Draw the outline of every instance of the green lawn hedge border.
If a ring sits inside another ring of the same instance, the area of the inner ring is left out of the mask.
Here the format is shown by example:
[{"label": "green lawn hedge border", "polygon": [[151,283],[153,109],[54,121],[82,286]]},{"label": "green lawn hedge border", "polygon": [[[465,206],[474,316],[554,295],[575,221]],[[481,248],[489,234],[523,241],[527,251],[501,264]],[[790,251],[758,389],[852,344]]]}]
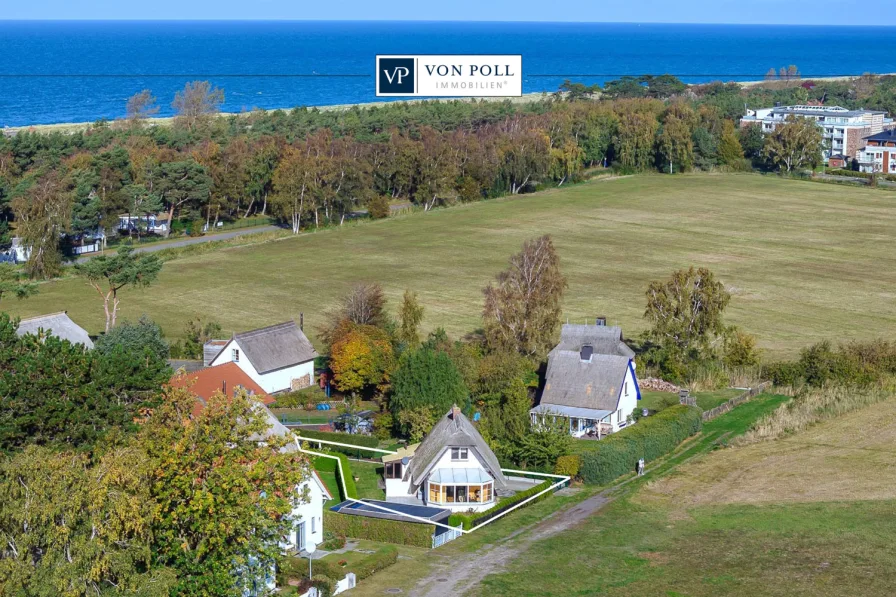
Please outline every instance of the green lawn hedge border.
[{"label": "green lawn hedge border", "polygon": [[641,458],[650,461],[660,457],[674,450],[682,441],[699,432],[702,427],[702,409],[692,406],[678,405],[665,409],[657,414],[641,419],[635,424],[598,441],[590,440],[577,440],[590,444],[582,453],[582,463],[580,475],[585,483],[599,485],[606,484],[627,473],[635,471],[637,462]]},{"label": "green lawn hedge border", "polygon": [[342,500],[349,498],[358,499],[358,493],[352,472],[350,463],[346,455],[325,450],[320,453],[326,453],[339,459],[342,465],[342,470],[344,475],[344,479],[339,479],[339,470],[336,462],[333,458],[313,457],[312,461],[312,465],[315,470],[323,472],[335,472],[339,483],[339,491],[343,494],[343,486],[342,481],[344,481],[345,491],[348,495],[341,495]]},{"label": "green lawn hedge border", "polygon": [[[352,564],[349,564],[344,568],[333,562],[318,560],[313,562],[312,571],[314,578],[323,577],[331,580],[334,585],[341,580],[350,572],[355,573],[357,581],[361,581],[386,568],[395,564],[398,558],[398,548],[392,545],[384,545],[375,552]],[[307,559],[293,556],[284,558],[277,575],[278,586],[285,586],[290,578],[302,578],[307,577],[308,567]]]},{"label": "green lawn hedge border", "polygon": [[432,548],[432,537],[435,533],[436,527],[432,524],[406,522],[337,513],[330,510],[324,510],[324,516],[323,527],[331,532],[352,538],[427,548]]},{"label": "green lawn hedge border", "polygon": [[298,429],[297,433],[300,439],[308,439],[311,444],[314,439],[318,439],[356,445],[360,448],[349,448],[322,444],[325,449],[346,454],[351,456],[362,457],[374,457],[378,458],[383,454],[365,450],[362,447],[377,448],[379,444],[379,440],[375,437],[356,434],[350,434],[338,432],[329,432]]},{"label": "green lawn hedge border", "polygon": [[[491,508],[486,511],[467,514],[461,513],[454,513],[449,518],[449,525],[456,527],[461,523],[464,530],[469,530],[479,524],[489,521],[518,503],[548,488],[559,480],[555,479],[550,479],[528,489],[503,500]],[[535,503],[550,496],[550,493],[546,493],[537,499],[531,501],[529,504]]]}]

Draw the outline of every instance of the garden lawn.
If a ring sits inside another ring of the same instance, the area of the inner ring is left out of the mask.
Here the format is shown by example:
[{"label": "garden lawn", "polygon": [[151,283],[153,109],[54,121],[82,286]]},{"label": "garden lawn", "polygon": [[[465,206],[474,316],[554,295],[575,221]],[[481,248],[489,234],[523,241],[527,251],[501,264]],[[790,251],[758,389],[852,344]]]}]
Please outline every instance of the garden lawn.
[{"label": "garden lawn", "polygon": [[[704,392],[693,392],[698,406],[704,410],[710,410],[739,395],[745,391],[733,388]],[[638,409],[645,408],[656,411],[666,407],[665,401],[671,401],[671,404],[678,404],[678,394],[669,392],[649,391],[641,391],[641,399],[637,404]]]},{"label": "garden lawn", "polygon": [[356,482],[359,499],[376,499],[381,500],[385,499],[385,491],[379,488],[378,484],[383,474],[383,465],[380,463],[352,460],[350,463],[353,475],[359,479]]},{"label": "garden lawn", "polygon": [[[561,318],[582,323],[602,314],[632,337],[644,329],[645,290],[651,280],[666,279],[673,270],[693,265],[710,267],[733,295],[726,320],[757,336],[767,358],[795,355],[803,347],[818,340],[892,336],[896,330],[896,256],[890,240],[896,236],[896,194],[889,191],[786,180],[766,175],[647,175],[590,182],[532,194],[407,215],[243,247],[183,256],[165,264],[158,283],[148,289],[122,291],[122,319],[136,319],[145,313],[159,323],[168,337],[179,337],[187,320],[198,315],[219,320],[226,335],[305,316],[305,330],[312,335],[340,296],[358,281],[380,281],[395,311],[405,289],[416,291],[425,309],[424,332],[442,326],[456,337],[481,327],[482,290],[525,240],[547,233],[553,236],[569,286]],[[21,301],[4,301],[4,308],[19,316],[65,311],[93,334],[100,333],[104,321],[101,300],[82,280],[72,278],[40,285],[40,295]],[[241,292],[223,292],[235,284]]]}]

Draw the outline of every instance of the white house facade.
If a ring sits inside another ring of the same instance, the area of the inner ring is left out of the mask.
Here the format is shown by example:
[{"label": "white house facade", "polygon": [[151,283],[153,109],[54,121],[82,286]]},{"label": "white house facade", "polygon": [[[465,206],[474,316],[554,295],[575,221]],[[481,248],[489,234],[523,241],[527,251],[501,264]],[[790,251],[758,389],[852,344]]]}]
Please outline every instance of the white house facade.
[{"label": "white house facade", "polygon": [[399,453],[383,457],[386,486],[386,500],[404,503],[413,503],[460,512],[487,510],[496,504],[498,494],[507,491],[507,481],[494,454],[473,425],[455,405],[433,428],[420,444],[408,447]]},{"label": "white house facade", "polygon": [[271,394],[300,389],[310,386],[314,381],[314,360],[318,355],[308,339],[294,321],[290,321],[265,328],[234,335],[230,340],[225,342],[218,353],[210,362],[209,367],[231,362],[237,364],[247,375],[267,392]]},{"label": "white house facade", "polygon": [[562,327],[560,343],[549,353],[545,384],[539,404],[529,411],[534,426],[550,421],[562,420],[573,437],[600,437],[620,430],[629,424],[640,396],[633,351],[622,341],[621,328],[602,325],[566,325]]},{"label": "white house facade", "polygon": [[297,489],[297,494],[300,502],[294,508],[291,515],[293,522],[293,530],[284,547],[288,551],[304,551],[308,545],[318,545],[324,541],[323,526],[323,508],[325,503],[333,498],[320,478],[316,471],[311,470],[308,477]]}]

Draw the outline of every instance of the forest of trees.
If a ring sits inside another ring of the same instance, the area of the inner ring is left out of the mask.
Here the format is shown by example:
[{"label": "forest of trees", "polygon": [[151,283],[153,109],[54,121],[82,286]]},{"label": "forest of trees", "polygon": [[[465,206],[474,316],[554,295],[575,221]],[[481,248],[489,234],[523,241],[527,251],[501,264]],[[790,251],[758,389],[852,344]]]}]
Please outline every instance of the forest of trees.
[{"label": "forest of trees", "polygon": [[[407,103],[334,111],[301,108],[216,117],[224,92],[206,82],[191,82],[173,101],[178,115],[171,125],[157,125],[146,119],[154,113],[156,100],[148,89],[127,101],[127,118],[112,122],[101,121],[73,134],[21,131],[0,141],[0,249],[8,247],[13,231],[35,250],[25,271],[35,279],[57,275],[65,243],[77,242],[100,227],[115,231],[120,214],[142,215],[161,212],[173,219],[167,235],[181,223],[215,224],[258,215],[274,217],[297,233],[302,229],[341,223],[350,212],[367,206],[381,214],[385,200],[407,201],[424,208],[479,200],[577,181],[598,165],[629,172],[767,168],[787,171],[813,166],[820,160],[821,141],[813,139],[808,151],[795,152],[787,144],[805,135],[785,134],[770,149],[757,129],[738,130],[737,120],[746,105],[754,107],[824,98],[826,103],[896,111],[895,78],[866,76],[848,81],[819,82],[811,92],[790,78],[745,88],[731,82],[688,87],[667,75],[609,81],[602,89],[566,82],[560,92],[529,103],[459,101]],[[797,161],[783,155],[801,154]]]}]

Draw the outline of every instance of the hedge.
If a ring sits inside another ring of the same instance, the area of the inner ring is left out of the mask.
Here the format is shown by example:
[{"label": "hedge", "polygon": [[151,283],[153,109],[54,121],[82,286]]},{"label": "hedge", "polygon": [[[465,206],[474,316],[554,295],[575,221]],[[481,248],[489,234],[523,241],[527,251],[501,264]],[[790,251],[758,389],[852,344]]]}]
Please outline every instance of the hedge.
[{"label": "hedge", "polygon": [[601,485],[608,483],[625,474],[634,471],[640,458],[650,461],[671,452],[684,440],[700,431],[702,424],[702,410],[698,407],[679,405],[665,409],[656,415],[640,419],[638,423],[598,441],[588,440],[578,440],[592,444],[594,448],[583,452],[580,475],[585,483]]},{"label": "hedge", "polygon": [[879,173],[874,174],[865,172],[842,169],[827,169],[824,174],[839,176],[845,176],[865,179],[869,180],[876,176],[882,179],[890,181],[896,181],[896,175]]},{"label": "hedge", "polygon": [[[458,513],[452,514],[449,518],[449,525],[456,527],[458,524],[462,524],[464,530],[469,530],[477,525],[488,521],[522,501],[550,487],[557,480],[548,480],[503,500],[491,508],[482,512],[477,512],[468,514]],[[542,500],[551,495],[550,493],[546,493],[530,503],[534,503]]]},{"label": "hedge", "polygon": [[324,513],[323,527],[329,531],[352,538],[427,548],[432,548],[432,537],[435,533],[436,528],[434,524],[416,523],[337,513],[327,509]]},{"label": "hedge", "polygon": [[[344,454],[325,451],[332,456],[336,456],[341,462],[344,476],[343,480],[347,495],[341,495],[343,500],[349,498],[358,499],[358,494],[351,467],[348,458]],[[315,470],[323,472],[335,472],[337,477],[337,481],[339,481],[339,474],[336,461],[331,458],[318,457],[314,457],[312,461],[312,465]],[[339,492],[343,493],[343,485],[339,482]]]},{"label": "hedge", "polygon": [[379,444],[379,440],[375,437],[356,434],[352,434],[337,432],[314,431],[310,430],[300,429],[298,433],[300,439],[308,439],[310,444],[315,439],[325,440],[357,445],[360,448],[345,448],[345,447],[322,444],[326,449],[354,456],[360,456],[362,452],[368,455],[372,454],[379,458],[379,453],[364,450],[362,447],[377,448]]}]

